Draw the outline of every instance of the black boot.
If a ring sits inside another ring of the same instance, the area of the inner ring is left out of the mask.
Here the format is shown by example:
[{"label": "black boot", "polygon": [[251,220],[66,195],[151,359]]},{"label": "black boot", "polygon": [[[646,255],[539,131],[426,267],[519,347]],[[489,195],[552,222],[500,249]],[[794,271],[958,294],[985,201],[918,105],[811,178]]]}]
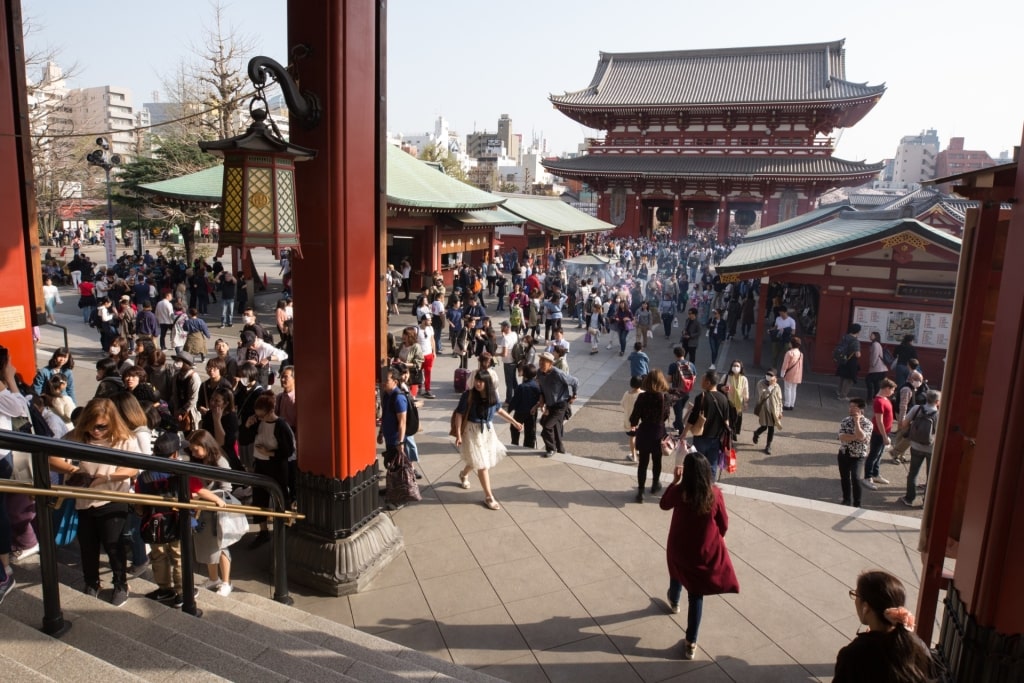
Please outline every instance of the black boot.
[{"label": "black boot", "polygon": [[643,503],[643,497],[644,487],[640,486],[638,490],[638,492],[634,500],[638,503]]}]

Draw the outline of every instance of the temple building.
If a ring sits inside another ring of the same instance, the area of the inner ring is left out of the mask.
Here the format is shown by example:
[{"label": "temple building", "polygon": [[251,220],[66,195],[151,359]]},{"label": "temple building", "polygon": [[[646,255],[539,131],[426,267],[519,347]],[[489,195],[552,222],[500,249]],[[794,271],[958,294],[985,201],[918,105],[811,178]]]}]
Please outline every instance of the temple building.
[{"label": "temple building", "polygon": [[603,138],[588,140],[588,155],[542,162],[553,175],[584,182],[598,193],[598,218],[616,225],[615,235],[651,235],[656,227],[671,227],[674,240],[685,236],[690,222],[703,229],[717,226],[719,241],[727,241],[731,224],[743,229],[755,225],[767,226],[811,211],[818,197],[831,188],[861,185],[877,175],[883,165],[834,158],[835,130],[855,125],[875,106],[886,87],[852,82],[846,79],[844,41],[798,45],[639,53],[602,53],[589,87],[549,98],[558,110],[587,127],[606,131]]}]

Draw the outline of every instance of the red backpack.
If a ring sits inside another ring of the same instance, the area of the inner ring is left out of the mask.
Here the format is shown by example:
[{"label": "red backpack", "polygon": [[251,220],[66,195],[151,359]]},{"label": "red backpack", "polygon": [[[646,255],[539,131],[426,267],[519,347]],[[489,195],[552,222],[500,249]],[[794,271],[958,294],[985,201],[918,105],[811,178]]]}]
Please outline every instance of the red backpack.
[{"label": "red backpack", "polygon": [[695,382],[696,376],[691,364],[685,360],[680,360],[676,362],[676,371],[672,376],[672,389],[682,393],[688,394],[692,389]]}]

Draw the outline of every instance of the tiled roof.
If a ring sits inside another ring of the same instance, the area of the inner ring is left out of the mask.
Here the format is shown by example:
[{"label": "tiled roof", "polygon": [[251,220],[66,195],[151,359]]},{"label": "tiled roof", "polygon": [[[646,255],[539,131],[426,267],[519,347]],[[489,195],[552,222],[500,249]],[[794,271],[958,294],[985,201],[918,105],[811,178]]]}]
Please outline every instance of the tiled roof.
[{"label": "tiled roof", "polygon": [[661,52],[619,53],[601,53],[591,84],[585,89],[549,97],[554,104],[576,107],[599,108],[643,105],[652,106],[830,102],[879,96],[884,92],[884,85],[871,86],[846,81],[844,40],[832,42],[797,45]]},{"label": "tiled roof", "polygon": [[570,177],[583,176],[658,176],[679,177],[690,176],[763,178],[767,179],[783,177],[826,178],[871,175],[881,170],[884,164],[869,164],[829,157],[694,155],[611,155],[601,154],[583,156],[570,159],[545,160],[540,163],[551,173]]},{"label": "tiled roof", "polygon": [[567,204],[558,197],[496,193],[497,197],[506,198],[502,207],[536,225],[561,235],[591,233],[609,231],[615,229],[614,225],[600,220]]},{"label": "tiled roof", "polygon": [[171,179],[138,185],[141,191],[167,199],[188,202],[215,204],[221,202],[223,179],[223,165],[217,165],[197,172]]},{"label": "tiled roof", "polygon": [[451,220],[466,227],[502,226],[513,225],[518,226],[526,222],[524,219],[500,207],[490,210],[479,210],[455,213],[449,216]]},{"label": "tiled roof", "polygon": [[847,205],[833,204],[815,209],[790,219],[761,228],[748,231],[744,239],[745,242],[749,242],[772,238],[778,235],[800,229],[829,220],[835,216],[844,212],[852,212],[856,210]]},{"label": "tiled roof", "polygon": [[392,145],[387,145],[387,202],[388,206],[438,211],[468,211],[491,208],[503,203],[501,198],[455,179]]},{"label": "tiled roof", "polygon": [[845,211],[831,220],[780,234],[770,239],[746,239],[716,269],[720,274],[751,275],[786,267],[806,267],[816,260],[831,259],[844,252],[877,242],[883,238],[909,231],[950,252],[959,253],[962,241],[947,233],[910,218],[882,219],[863,218],[863,212]]}]

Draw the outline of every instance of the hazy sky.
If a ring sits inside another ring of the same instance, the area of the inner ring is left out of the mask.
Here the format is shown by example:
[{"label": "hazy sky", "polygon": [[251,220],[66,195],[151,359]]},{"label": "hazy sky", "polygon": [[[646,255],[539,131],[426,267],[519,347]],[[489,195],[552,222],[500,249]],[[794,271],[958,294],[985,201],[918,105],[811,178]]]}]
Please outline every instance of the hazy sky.
[{"label": "hazy sky", "polygon": [[[587,87],[601,52],[671,50],[819,42],[846,38],[848,80],[888,86],[879,104],[855,127],[842,132],[836,157],[873,161],[892,156],[901,137],[935,127],[944,148],[951,136],[965,136],[967,149],[984,149],[995,155],[1020,143],[1024,110],[1024,93],[1009,74],[1020,62],[1016,35],[1024,15],[1023,5],[1005,0],[898,2],[877,0],[843,3],[798,0],[709,2],[686,0],[586,0],[491,2],[484,0],[392,0],[388,1],[389,130],[409,134],[429,132],[440,114],[461,134],[483,129],[495,131],[499,115],[507,112],[526,143],[542,135],[552,153],[573,150],[584,137],[595,134],[552,109],[547,95]],[[29,51],[46,47],[60,50],[62,62],[79,64],[79,76],[72,85],[82,87],[110,84],[131,87],[137,103],[147,101],[200,38],[213,13],[208,0],[22,0],[24,10],[39,30],[29,37]],[[225,5],[228,24],[255,41],[257,53],[286,61],[285,0],[235,0]]]}]

